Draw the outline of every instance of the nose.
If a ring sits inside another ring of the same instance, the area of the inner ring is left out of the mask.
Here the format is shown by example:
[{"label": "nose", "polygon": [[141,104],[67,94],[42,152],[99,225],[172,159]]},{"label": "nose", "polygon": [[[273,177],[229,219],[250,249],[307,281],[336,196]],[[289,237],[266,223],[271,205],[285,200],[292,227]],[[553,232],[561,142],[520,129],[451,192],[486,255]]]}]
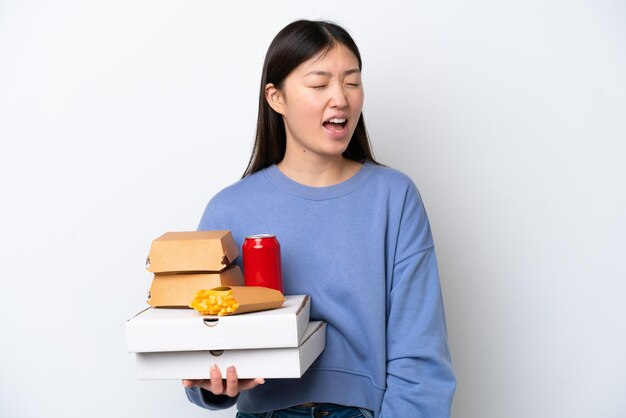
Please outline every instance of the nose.
[{"label": "nose", "polygon": [[329,103],[330,107],[335,108],[344,108],[348,106],[348,102],[343,86],[340,84],[335,84],[331,90],[330,88],[330,98]]}]

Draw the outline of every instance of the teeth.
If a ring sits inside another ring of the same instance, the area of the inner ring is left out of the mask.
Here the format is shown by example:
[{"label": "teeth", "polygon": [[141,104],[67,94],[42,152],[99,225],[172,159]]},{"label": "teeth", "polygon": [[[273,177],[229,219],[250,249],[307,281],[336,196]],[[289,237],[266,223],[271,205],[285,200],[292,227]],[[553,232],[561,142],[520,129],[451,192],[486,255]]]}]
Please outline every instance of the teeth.
[{"label": "teeth", "polygon": [[329,122],[334,123],[339,123],[337,124],[343,123],[347,120],[344,118],[333,118],[329,120]]}]

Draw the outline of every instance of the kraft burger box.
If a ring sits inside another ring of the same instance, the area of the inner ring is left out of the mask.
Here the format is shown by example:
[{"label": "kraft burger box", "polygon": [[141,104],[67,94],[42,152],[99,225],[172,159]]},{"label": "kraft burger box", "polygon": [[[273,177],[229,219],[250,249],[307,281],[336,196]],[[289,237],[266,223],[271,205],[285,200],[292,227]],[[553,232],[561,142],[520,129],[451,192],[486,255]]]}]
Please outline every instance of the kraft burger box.
[{"label": "kraft burger box", "polygon": [[239,250],[230,230],[212,230],[210,231],[168,232],[153,240],[146,263],[146,269],[153,273],[194,272],[218,272],[223,270],[231,264],[239,254]]},{"label": "kraft burger box", "polygon": [[309,322],[310,308],[310,298],[305,295],[285,296],[284,304],[279,308],[228,316],[203,316],[191,309],[178,309],[148,308],[127,321],[126,326],[128,351],[136,353],[137,378],[142,379],[164,379],[209,378],[209,366],[215,363],[222,368],[233,365],[237,368],[239,377],[293,378],[300,377],[323,350],[325,345],[325,323]]},{"label": "kraft burger box", "polygon": [[198,290],[209,289],[225,286],[243,286],[244,282],[243,275],[238,265],[232,265],[219,272],[168,273],[156,273],[152,281],[147,302],[150,305],[154,307],[188,307]]},{"label": "kraft burger box", "polygon": [[242,286],[244,282],[243,275],[239,266],[231,264],[239,255],[239,250],[230,231],[226,230],[205,231],[168,232],[153,240],[146,261],[146,269],[154,274],[147,302],[152,307],[188,307],[198,290],[207,289],[224,286]]}]

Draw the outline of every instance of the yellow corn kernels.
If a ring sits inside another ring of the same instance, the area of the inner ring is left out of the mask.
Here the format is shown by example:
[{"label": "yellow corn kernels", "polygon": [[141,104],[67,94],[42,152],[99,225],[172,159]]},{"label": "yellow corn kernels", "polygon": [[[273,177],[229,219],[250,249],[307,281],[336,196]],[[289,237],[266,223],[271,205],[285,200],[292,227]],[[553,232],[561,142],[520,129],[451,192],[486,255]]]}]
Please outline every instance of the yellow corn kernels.
[{"label": "yellow corn kernels", "polygon": [[216,288],[209,290],[198,290],[193,300],[189,306],[204,315],[216,315],[220,316],[229,315],[235,312],[239,306],[239,305],[233,297],[231,288]]}]

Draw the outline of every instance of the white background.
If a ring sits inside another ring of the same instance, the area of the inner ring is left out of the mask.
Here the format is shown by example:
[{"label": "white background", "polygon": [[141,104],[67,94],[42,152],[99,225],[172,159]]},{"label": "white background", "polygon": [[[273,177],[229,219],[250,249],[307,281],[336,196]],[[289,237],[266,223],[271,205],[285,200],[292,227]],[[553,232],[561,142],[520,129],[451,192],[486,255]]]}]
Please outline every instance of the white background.
[{"label": "white background", "polygon": [[258,88],[264,52],[277,31],[295,18],[327,18],[347,26],[363,54],[366,101],[364,112],[379,160],[408,173],[419,186],[429,212],[438,249],[452,352],[458,379],[454,418],[616,418],[626,416],[626,267],[626,184],[626,3],[617,0],[421,1],[307,1],[218,2],[210,1],[32,1],[0,0],[0,179],[1,183],[0,410],[1,417],[230,417],[234,412],[209,413],[188,403],[178,381],[135,381],[133,357],[125,351],[125,320],[143,307],[151,276],[143,268],[151,240],[166,231],[195,229],[206,202],[216,191],[240,178],[248,158],[255,125]]}]

